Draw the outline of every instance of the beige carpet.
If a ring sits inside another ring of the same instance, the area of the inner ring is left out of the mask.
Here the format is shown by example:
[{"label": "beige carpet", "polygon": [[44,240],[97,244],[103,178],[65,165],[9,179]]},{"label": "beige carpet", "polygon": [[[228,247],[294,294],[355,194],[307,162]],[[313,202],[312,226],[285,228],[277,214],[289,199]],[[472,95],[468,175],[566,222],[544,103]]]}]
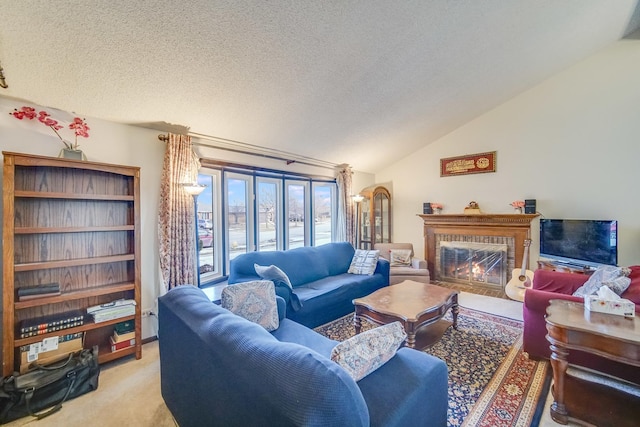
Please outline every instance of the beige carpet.
[{"label": "beige carpet", "polygon": [[98,389],[65,403],[59,412],[39,421],[32,417],[25,417],[5,425],[9,427],[25,426],[42,427],[85,427],[89,426],[100,427],[106,426],[167,427],[175,427],[176,425],[160,394],[158,340],[143,345],[143,356],[140,360],[130,357],[102,365]]}]

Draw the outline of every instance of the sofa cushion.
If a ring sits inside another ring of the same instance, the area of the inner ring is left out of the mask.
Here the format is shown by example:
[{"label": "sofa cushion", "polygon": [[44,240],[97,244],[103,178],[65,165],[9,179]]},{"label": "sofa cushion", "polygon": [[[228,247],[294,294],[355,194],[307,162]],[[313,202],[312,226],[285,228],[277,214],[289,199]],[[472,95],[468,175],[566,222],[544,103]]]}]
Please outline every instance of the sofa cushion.
[{"label": "sofa cushion", "polygon": [[390,272],[391,276],[429,276],[429,269],[417,269],[412,267],[404,266],[398,267],[391,267]]},{"label": "sofa cushion", "polygon": [[352,301],[356,298],[360,298],[370,294],[388,284],[386,277],[382,274],[375,274],[371,276],[345,273],[335,276],[331,276],[309,283],[295,289],[303,305],[303,309],[297,312],[288,311],[287,317],[308,327],[313,328],[353,312],[354,308]]},{"label": "sofa cushion", "polygon": [[399,347],[406,339],[407,335],[403,327],[400,322],[395,322],[372,329],[354,336],[340,343],[333,348],[330,358],[344,368],[355,381],[358,381],[376,370],[383,365],[395,355]]},{"label": "sofa cushion", "polygon": [[412,251],[408,249],[391,249],[389,255],[390,263],[390,267],[409,266],[411,265]]},{"label": "sofa cushion", "polygon": [[294,292],[290,281],[287,275],[281,269],[274,265],[266,266],[261,266],[257,264],[254,264],[255,272],[263,279],[272,281],[276,289],[276,294],[278,294],[284,298],[294,311],[298,311],[302,306],[298,297]]},{"label": "sofa cushion", "polygon": [[377,263],[379,256],[379,250],[367,250],[357,249],[354,254],[349,268],[348,273],[354,274],[373,275],[376,268]]},{"label": "sofa cushion", "polygon": [[225,287],[222,292],[221,299],[221,306],[238,315],[246,319],[262,326],[268,331],[272,331],[278,328],[279,324],[278,310],[277,310],[275,290],[273,282],[264,280],[265,281],[257,281],[247,282]]}]

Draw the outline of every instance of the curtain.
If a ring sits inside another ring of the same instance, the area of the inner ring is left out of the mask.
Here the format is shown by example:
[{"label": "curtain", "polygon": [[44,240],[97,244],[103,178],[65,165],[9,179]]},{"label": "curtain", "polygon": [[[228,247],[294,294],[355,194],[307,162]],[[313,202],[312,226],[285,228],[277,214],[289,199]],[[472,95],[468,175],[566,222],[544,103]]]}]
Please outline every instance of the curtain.
[{"label": "curtain", "polygon": [[172,288],[180,285],[197,283],[196,273],[195,204],[193,197],[184,190],[183,183],[196,183],[199,166],[199,161],[193,150],[190,136],[169,134],[164,159],[160,190],[160,203],[158,217],[159,256],[161,273],[165,292]]},{"label": "curtain", "polygon": [[336,237],[337,241],[345,241],[350,242],[355,248],[356,244],[356,224],[354,204],[352,197],[352,178],[353,172],[351,167],[346,164],[342,164],[339,168],[336,180],[338,188],[338,221]]}]

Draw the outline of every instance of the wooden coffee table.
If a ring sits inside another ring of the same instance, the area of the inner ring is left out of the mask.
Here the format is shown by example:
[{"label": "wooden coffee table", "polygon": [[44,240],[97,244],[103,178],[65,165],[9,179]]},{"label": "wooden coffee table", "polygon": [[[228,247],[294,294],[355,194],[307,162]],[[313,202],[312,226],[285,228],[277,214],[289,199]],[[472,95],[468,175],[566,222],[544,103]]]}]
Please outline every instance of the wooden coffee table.
[{"label": "wooden coffee table", "polygon": [[570,421],[581,424],[585,422],[597,425],[636,426],[640,417],[640,398],[602,386],[596,381],[589,381],[588,378],[599,379],[597,371],[589,371],[590,376],[574,377],[566,373],[569,366],[567,358],[571,350],[578,350],[629,365],[629,369],[638,369],[640,365],[640,317],[626,318],[622,316],[586,311],[583,304],[564,300],[551,300],[547,311],[546,324],[551,352],[551,363],[553,370],[553,390],[554,401],[550,409],[551,416],[557,423],[566,424]]},{"label": "wooden coffee table", "polygon": [[[458,292],[438,286],[407,280],[406,281],[380,289],[365,297],[352,300],[355,307],[354,323],[356,334],[361,332],[362,319],[365,318],[377,324],[382,325],[397,321],[401,322],[407,334],[407,347],[416,348],[416,337],[419,330],[424,332],[441,319],[450,308],[454,321],[446,325],[445,328],[452,324],[457,330],[458,300]],[[423,348],[431,344],[433,340],[429,342],[421,342],[419,348]]]}]

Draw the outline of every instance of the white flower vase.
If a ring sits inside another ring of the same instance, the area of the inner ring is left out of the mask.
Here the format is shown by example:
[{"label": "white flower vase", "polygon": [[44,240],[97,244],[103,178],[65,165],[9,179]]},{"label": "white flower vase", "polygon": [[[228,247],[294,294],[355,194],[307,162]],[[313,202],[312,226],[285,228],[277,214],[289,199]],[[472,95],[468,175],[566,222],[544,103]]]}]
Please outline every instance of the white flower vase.
[{"label": "white flower vase", "polygon": [[522,214],[523,212],[523,208],[519,207],[515,207],[514,210],[515,210],[515,214]]}]

